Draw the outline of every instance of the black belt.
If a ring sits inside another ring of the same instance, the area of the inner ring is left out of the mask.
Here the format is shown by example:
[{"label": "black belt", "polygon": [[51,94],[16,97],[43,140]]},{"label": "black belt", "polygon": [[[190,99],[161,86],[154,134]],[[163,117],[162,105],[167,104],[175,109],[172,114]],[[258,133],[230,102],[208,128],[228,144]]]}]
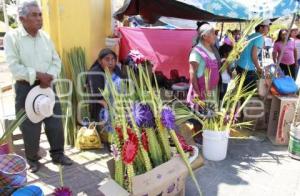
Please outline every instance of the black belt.
[{"label": "black belt", "polygon": [[[26,85],[30,85],[30,83],[28,81],[24,80],[17,80],[16,83]],[[39,85],[40,83],[40,81],[39,80],[35,80],[34,84],[32,85],[36,86],[34,85]]]},{"label": "black belt", "polygon": [[252,70],[247,70],[239,66],[238,67],[237,65],[236,70],[242,72],[246,72],[250,74],[256,74],[256,71]]}]

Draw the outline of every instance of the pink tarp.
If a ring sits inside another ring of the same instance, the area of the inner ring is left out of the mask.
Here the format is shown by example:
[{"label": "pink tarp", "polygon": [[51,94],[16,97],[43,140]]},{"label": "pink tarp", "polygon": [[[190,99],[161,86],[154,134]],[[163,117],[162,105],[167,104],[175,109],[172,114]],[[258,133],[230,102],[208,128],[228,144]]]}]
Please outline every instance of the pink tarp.
[{"label": "pink tarp", "polygon": [[189,70],[188,57],[192,47],[192,41],[196,34],[195,30],[188,29],[172,30],[159,29],[139,28],[133,28],[123,27],[119,29],[121,33],[120,56],[121,60],[125,58],[130,50],[134,49],[138,50],[148,59],[154,64],[155,71],[162,71],[168,78],[170,75],[170,70],[174,69],[178,70],[180,76],[185,76],[189,79]]}]

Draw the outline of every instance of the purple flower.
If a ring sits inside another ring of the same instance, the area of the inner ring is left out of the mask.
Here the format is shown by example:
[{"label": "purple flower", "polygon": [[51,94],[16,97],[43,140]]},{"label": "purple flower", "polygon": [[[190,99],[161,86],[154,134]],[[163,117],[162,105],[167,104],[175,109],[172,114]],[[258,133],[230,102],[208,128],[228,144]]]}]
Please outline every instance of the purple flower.
[{"label": "purple flower", "polygon": [[70,188],[66,187],[59,187],[61,188],[56,188],[54,191],[54,196],[72,196],[72,190],[71,192]]},{"label": "purple flower", "polygon": [[151,108],[148,104],[138,103],[134,103],[133,108],[132,106],[132,111],[133,117],[138,127],[142,128],[143,127],[147,128],[154,127],[155,122],[154,121],[154,117]]},{"label": "purple flower", "polygon": [[161,122],[165,127],[169,129],[174,130],[176,126],[175,123],[175,117],[174,113],[170,107],[164,107],[161,112]]},{"label": "purple flower", "polygon": [[[228,114],[226,115],[225,116],[224,123],[229,123],[230,119],[230,115]],[[239,114],[235,113],[233,119],[233,123],[237,122],[238,120]]]}]

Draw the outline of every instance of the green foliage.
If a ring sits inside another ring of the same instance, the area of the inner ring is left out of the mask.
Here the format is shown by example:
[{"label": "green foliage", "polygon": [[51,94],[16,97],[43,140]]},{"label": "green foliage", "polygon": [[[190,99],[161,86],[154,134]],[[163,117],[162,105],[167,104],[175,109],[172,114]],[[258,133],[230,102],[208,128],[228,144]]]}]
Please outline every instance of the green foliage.
[{"label": "green foliage", "polygon": [[[124,141],[128,140],[127,130],[128,125],[137,134],[139,142],[138,149],[138,153],[134,160],[133,164],[125,164],[118,160],[114,163],[117,170],[116,177],[118,183],[123,185],[130,193],[132,182],[132,177],[137,174],[141,174],[152,169],[152,167],[158,166],[164,162],[168,161],[171,157],[169,138],[173,140],[176,145],[178,151],[188,168],[190,173],[192,176],[200,195],[201,195],[201,191],[190,165],[173,129],[168,131],[163,127],[160,121],[161,117],[161,111],[163,107],[163,103],[160,97],[158,86],[155,78],[156,85],[152,86],[151,81],[151,77],[146,68],[139,65],[137,72],[136,72],[128,68],[128,75],[133,82],[132,86],[134,86],[134,90],[133,95],[122,95],[117,90],[111,78],[109,71],[105,69],[107,87],[101,93],[108,104],[110,117],[112,118],[112,127],[122,127],[122,130]],[[130,109],[135,101],[147,103],[151,106],[156,121],[156,128],[146,128],[144,129],[148,138],[148,143],[149,151],[147,152],[142,145],[141,140],[141,128],[138,127],[134,121],[132,112]],[[122,146],[117,136],[113,141],[118,146],[118,150],[122,152]],[[125,92],[131,94],[132,91],[129,92],[129,86],[123,85]],[[121,176],[126,176],[122,168],[126,168],[127,178],[123,180]],[[128,123],[128,116],[131,123]],[[125,118],[125,114],[127,114],[127,118]],[[123,155],[121,152],[121,159]]]},{"label": "green foliage", "polygon": [[[66,66],[62,66],[62,70],[61,72],[60,79],[70,79],[71,85],[65,82],[61,81],[58,82],[57,89],[59,95],[67,95],[65,96],[60,96],[60,100],[62,104],[62,112],[66,116],[63,120],[66,139],[67,144],[74,146],[77,134],[77,123],[80,123],[80,120],[84,118],[89,117],[89,108],[87,102],[89,96],[84,96],[81,92],[85,93],[85,89],[86,75],[79,75],[82,73],[87,71],[86,66],[86,61],[85,52],[83,48],[79,47],[74,47],[68,52],[64,52],[64,56],[66,60]],[[76,109],[81,104],[80,112]],[[71,90],[72,93],[70,94],[67,93]],[[71,102],[71,105],[66,104]]]},{"label": "green foliage", "polygon": [[24,110],[19,110],[21,111],[18,111],[16,115],[16,119],[10,123],[6,129],[5,129],[3,124],[2,123],[1,121],[2,130],[4,130],[4,132],[1,136],[0,134],[0,145],[5,143],[8,137],[15,131],[18,126],[24,122],[27,118],[27,116]]}]

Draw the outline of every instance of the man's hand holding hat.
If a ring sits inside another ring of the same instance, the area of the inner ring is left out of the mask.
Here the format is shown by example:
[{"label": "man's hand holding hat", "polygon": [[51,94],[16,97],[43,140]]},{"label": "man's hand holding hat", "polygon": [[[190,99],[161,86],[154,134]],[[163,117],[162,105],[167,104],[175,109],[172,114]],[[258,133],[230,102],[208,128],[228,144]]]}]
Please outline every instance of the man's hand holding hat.
[{"label": "man's hand holding hat", "polygon": [[51,83],[53,79],[53,76],[51,74],[45,73],[37,72],[36,76],[37,78],[40,82],[40,87],[43,88],[47,88],[51,86]]}]

